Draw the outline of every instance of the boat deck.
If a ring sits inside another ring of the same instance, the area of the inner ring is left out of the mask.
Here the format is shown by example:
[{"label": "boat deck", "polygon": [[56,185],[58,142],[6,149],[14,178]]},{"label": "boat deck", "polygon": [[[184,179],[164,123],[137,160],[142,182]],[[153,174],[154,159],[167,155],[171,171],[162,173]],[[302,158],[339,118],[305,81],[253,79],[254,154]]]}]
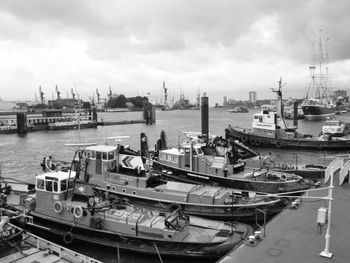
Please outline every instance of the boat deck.
[{"label": "boat deck", "polygon": [[[296,209],[291,208],[286,210],[276,217],[267,225],[265,238],[255,246],[251,246],[244,244],[236,250],[227,255],[218,262],[223,263],[231,263],[235,262],[244,263],[250,263],[254,262],[265,263],[283,262],[283,263],[306,262],[311,263],[330,262],[328,258],[321,257],[320,254],[325,248],[325,237],[327,226],[323,226],[321,231],[317,224],[317,211],[321,206],[328,207],[328,201],[316,199],[308,200],[304,199],[300,207]],[[334,253],[331,262],[349,262],[350,218],[350,210],[348,209],[350,200],[350,184],[346,184],[342,186],[335,186],[333,193],[332,214],[330,232],[330,245],[329,252]],[[309,194],[315,196],[327,196],[327,190],[322,190]]]},{"label": "boat deck", "polygon": [[81,262],[94,263],[102,263],[102,262],[76,252],[41,238],[32,234],[24,233],[23,240],[15,245],[9,246],[6,248],[6,251],[1,251],[0,256],[0,263],[12,263],[14,262],[19,263],[35,262],[46,263],[77,263]]}]

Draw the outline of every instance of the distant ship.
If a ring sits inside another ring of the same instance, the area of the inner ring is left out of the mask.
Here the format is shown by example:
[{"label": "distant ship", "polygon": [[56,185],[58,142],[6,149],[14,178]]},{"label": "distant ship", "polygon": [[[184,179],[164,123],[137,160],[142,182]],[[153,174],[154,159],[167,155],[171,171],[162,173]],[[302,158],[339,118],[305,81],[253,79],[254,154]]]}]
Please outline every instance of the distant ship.
[{"label": "distant ship", "polygon": [[329,83],[328,64],[328,58],[327,45],[326,48],[326,52],[324,53],[320,34],[319,41],[319,48],[318,61],[314,61],[314,65],[309,67],[310,71],[311,79],[305,100],[302,102],[301,107],[305,118],[310,120],[325,119],[331,116],[335,115],[336,110],[336,106],[333,102],[331,96],[331,91]]}]

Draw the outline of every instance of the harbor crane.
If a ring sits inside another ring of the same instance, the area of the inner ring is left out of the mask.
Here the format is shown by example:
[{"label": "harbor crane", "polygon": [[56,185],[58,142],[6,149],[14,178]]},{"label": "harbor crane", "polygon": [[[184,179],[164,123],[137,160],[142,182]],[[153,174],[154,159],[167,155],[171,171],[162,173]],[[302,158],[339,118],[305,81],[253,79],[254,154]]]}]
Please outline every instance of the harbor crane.
[{"label": "harbor crane", "polygon": [[40,85],[39,88],[39,92],[40,96],[41,104],[43,104],[45,99],[44,98],[44,94],[45,94],[42,90]]},{"label": "harbor crane", "polygon": [[163,85],[164,97],[164,101],[163,105],[166,106],[167,105],[167,101],[168,93],[167,94],[168,88],[166,88],[165,83],[165,81],[163,81]]},{"label": "harbor crane", "polygon": [[57,84],[55,89],[57,94],[57,99],[61,99],[60,95],[61,93],[58,89],[58,88]]},{"label": "harbor crane", "polygon": [[111,86],[109,88],[108,98],[111,98],[112,97],[112,93]]}]

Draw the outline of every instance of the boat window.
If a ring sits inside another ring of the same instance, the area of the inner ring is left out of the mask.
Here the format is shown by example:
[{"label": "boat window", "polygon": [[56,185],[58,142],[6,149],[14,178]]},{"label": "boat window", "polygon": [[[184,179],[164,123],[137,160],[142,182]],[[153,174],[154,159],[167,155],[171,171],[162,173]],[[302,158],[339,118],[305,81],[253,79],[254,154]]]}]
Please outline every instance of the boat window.
[{"label": "boat window", "polygon": [[102,154],[102,160],[107,160],[107,154],[108,153],[104,152]]},{"label": "boat window", "polygon": [[101,152],[96,152],[96,159],[101,160],[102,155]]},{"label": "boat window", "polygon": [[51,192],[52,192],[53,186],[52,188],[53,181],[49,180],[46,180],[45,183],[45,190]]},{"label": "boat window", "polygon": [[159,159],[162,160],[166,160],[166,155],[164,153],[160,153],[159,155]]},{"label": "boat window", "polygon": [[258,116],[254,116],[254,119],[258,119],[259,117]]},{"label": "boat window", "polygon": [[172,160],[173,163],[178,163],[178,156],[174,156],[176,155],[172,156],[173,157]]},{"label": "boat window", "polygon": [[61,183],[61,189],[59,190],[63,191],[67,190],[67,180],[62,180]]},{"label": "boat window", "polygon": [[58,192],[58,183],[59,182],[55,181],[54,180],[53,185],[54,192]]},{"label": "boat window", "polygon": [[259,116],[259,122],[263,122],[263,116]]},{"label": "boat window", "polygon": [[110,151],[109,153],[108,151],[108,160],[113,160],[115,155],[115,152],[114,151]]},{"label": "boat window", "polygon": [[93,150],[91,153],[91,158],[94,159],[96,158],[96,152]]},{"label": "boat window", "polygon": [[44,180],[40,179],[38,179],[37,182],[37,189],[44,189]]},{"label": "boat window", "polygon": [[73,179],[71,177],[68,182],[68,189],[72,189],[74,185]]},{"label": "boat window", "polygon": [[167,154],[167,161],[171,162],[172,160],[172,155]]}]

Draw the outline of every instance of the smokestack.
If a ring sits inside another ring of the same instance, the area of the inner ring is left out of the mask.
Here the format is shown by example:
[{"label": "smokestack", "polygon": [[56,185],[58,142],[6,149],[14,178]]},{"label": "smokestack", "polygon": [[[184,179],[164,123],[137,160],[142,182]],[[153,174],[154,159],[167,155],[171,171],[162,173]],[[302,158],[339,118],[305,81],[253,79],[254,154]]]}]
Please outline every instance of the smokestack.
[{"label": "smokestack", "polygon": [[204,92],[203,97],[201,97],[201,133],[206,136],[206,142],[208,142],[209,134],[209,112],[208,97],[206,97],[206,92],[205,94]]}]

